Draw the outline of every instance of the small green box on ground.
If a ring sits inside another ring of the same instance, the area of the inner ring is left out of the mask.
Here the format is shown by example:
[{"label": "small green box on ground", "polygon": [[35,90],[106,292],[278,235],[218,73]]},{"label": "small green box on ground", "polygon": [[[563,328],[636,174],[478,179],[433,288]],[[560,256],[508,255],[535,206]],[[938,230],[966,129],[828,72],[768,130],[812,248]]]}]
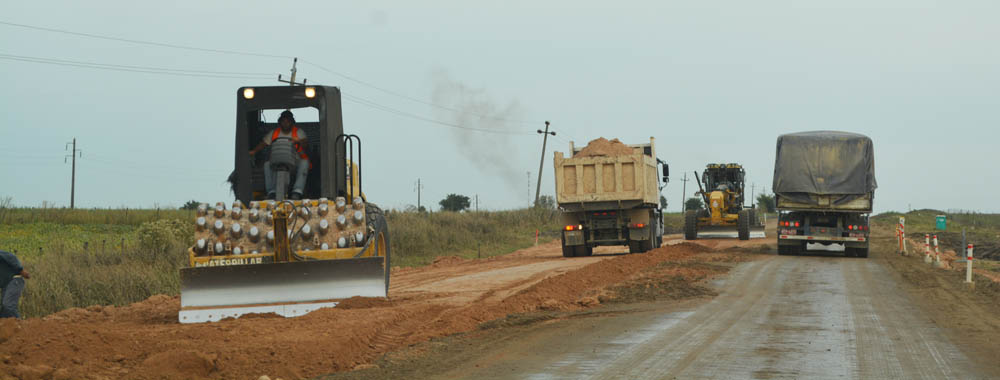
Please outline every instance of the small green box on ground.
[{"label": "small green box on ground", "polygon": [[936,229],[938,230],[942,230],[942,231],[946,230],[946,216],[944,215],[937,215],[936,218]]}]

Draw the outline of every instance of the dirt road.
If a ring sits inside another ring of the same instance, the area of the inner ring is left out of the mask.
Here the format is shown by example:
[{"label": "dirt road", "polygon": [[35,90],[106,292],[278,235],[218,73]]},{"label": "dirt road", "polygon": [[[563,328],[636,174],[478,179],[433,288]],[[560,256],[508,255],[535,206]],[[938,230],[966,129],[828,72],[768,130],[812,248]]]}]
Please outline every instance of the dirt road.
[{"label": "dirt road", "polygon": [[[713,267],[702,268],[683,263],[739,260],[742,254],[716,253],[697,245],[683,244],[662,248],[640,255],[620,255],[624,248],[600,249],[594,257],[563,259],[558,241],[503,256],[478,261],[444,256],[429,266],[394,270],[389,299],[344,299],[337,308],[319,310],[302,317],[287,319],[271,315],[254,315],[215,323],[184,325],[177,323],[178,297],[158,296],[125,307],[101,306],[67,310],[42,318],[0,321],[0,379],[255,379],[262,375],[287,379],[307,378],[365,367],[385,353],[461,332],[474,331],[481,325],[513,314],[581,310],[596,307],[615,296],[607,289],[628,281],[659,286],[659,278],[681,278],[684,285],[719,271]],[[657,268],[656,276],[647,276],[650,268]]]},{"label": "dirt road", "polygon": [[[834,253],[792,257],[774,255],[741,264],[727,276],[711,283],[721,293],[710,301],[657,302],[608,308],[607,313],[571,315],[554,322],[479,336],[450,344],[463,347],[463,352],[446,351],[429,356],[443,365],[412,366],[419,377],[438,378],[576,379],[649,378],[667,379],[712,378],[984,379],[1000,377],[1000,366],[996,365],[998,315],[968,307],[971,301],[941,288],[934,297],[902,277],[896,267],[906,259],[875,251],[871,259],[846,258]],[[960,319],[977,321],[971,329],[975,336],[970,338],[951,328]],[[937,304],[937,309],[929,310],[927,303]],[[732,242],[718,241],[707,243],[725,245]],[[959,308],[962,314],[948,313]]]}]

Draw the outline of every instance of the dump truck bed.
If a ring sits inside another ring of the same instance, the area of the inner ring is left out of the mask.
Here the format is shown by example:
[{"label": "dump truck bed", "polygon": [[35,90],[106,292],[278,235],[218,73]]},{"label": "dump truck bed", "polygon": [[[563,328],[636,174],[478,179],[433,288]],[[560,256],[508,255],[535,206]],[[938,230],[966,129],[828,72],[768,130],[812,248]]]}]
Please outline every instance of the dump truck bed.
[{"label": "dump truck bed", "polygon": [[[628,155],[577,157],[567,157],[561,152],[555,152],[555,164],[556,200],[560,207],[568,209],[592,209],[597,205],[613,205],[624,208],[633,207],[644,204],[658,204],[659,198],[658,177],[654,143],[654,139],[650,138],[650,144],[628,145],[633,151]],[[570,142],[570,153],[574,154],[580,151]]]}]

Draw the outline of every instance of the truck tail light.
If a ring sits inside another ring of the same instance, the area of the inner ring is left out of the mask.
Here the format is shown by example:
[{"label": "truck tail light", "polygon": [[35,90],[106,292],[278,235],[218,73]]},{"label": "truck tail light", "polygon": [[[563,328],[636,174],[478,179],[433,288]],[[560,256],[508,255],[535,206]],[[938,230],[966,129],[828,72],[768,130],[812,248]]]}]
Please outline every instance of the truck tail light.
[{"label": "truck tail light", "polygon": [[800,223],[797,221],[795,222],[794,223],[794,227],[800,227]]},{"label": "truck tail light", "polygon": [[630,228],[644,228],[646,225],[643,223],[634,223],[629,225]]},{"label": "truck tail light", "polygon": [[581,231],[583,228],[583,226],[581,225],[567,225],[565,228],[566,231]]}]

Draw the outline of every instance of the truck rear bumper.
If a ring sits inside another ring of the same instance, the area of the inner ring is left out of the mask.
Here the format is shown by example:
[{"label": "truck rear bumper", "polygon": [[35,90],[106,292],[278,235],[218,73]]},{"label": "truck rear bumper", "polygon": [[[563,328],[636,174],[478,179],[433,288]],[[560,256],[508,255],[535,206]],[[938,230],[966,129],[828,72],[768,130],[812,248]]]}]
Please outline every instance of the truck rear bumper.
[{"label": "truck rear bumper", "polygon": [[844,237],[822,236],[798,235],[779,235],[779,240],[798,240],[822,242],[866,242],[868,239],[864,237]]}]

